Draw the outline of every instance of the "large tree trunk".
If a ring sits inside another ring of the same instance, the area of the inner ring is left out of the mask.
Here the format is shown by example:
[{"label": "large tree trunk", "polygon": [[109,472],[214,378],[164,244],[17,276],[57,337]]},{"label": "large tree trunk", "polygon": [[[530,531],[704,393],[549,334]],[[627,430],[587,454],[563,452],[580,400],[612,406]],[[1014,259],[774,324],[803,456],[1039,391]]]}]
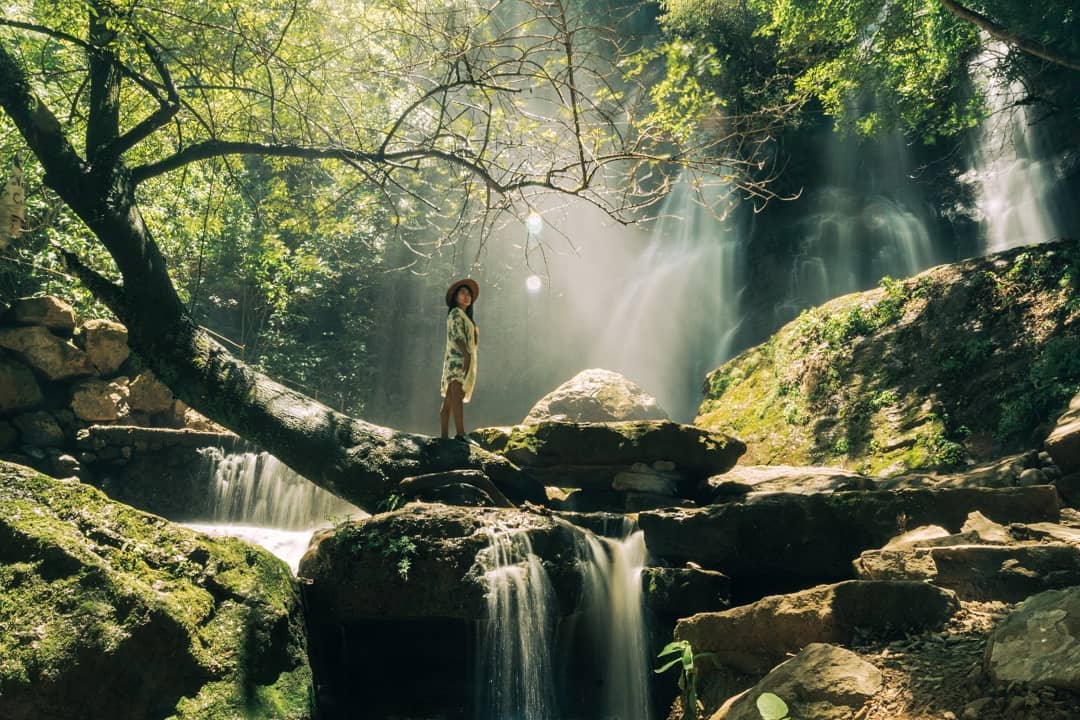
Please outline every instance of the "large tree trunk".
[{"label": "large tree trunk", "polygon": [[120,136],[113,104],[121,82],[117,73],[99,72],[94,93],[98,104],[91,107],[90,162],[84,161],[73,148],[54,115],[33,95],[26,73],[7,49],[0,44],[0,105],[9,114],[46,171],[46,182],[73,210],[111,253],[124,281],[120,287],[69,257],[72,267],[90,288],[128,326],[130,346],[177,396],[210,418],[270,452],[316,484],[368,510],[393,492],[403,477],[460,468],[480,468],[514,500],[536,498],[535,490],[507,460],[469,445],[403,433],[346,416],[276,382],[236,359],[189,318],[168,276],[166,263],[139,214],[130,173],[121,160],[104,151]]}]

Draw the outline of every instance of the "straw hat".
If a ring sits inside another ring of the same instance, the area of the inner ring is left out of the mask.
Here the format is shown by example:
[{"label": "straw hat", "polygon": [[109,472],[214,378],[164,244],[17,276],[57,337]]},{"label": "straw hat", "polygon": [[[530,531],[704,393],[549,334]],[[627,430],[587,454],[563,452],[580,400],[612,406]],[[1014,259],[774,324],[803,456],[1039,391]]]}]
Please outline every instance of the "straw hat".
[{"label": "straw hat", "polygon": [[471,290],[473,302],[477,300],[479,293],[479,288],[478,284],[474,279],[466,278],[454,282],[449,287],[446,293],[446,303],[449,308],[455,305],[455,295],[457,290],[462,286],[466,286]]}]

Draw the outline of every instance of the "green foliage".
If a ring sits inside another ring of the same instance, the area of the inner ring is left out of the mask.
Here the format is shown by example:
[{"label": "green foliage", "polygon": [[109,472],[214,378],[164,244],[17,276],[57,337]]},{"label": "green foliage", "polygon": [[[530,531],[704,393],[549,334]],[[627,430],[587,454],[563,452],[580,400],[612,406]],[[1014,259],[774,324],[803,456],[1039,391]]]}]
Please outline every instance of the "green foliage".
[{"label": "green foliage", "polygon": [[653,671],[659,675],[674,667],[679,666],[680,672],[678,683],[681,695],[683,714],[683,720],[696,720],[700,714],[700,704],[697,694],[697,670],[695,666],[695,661],[705,658],[715,658],[715,653],[708,652],[695,654],[689,642],[684,640],[679,640],[667,644],[658,655],[658,661],[668,657],[674,657]]},{"label": "green foliage", "polygon": [[393,512],[406,504],[407,500],[401,495],[394,493],[390,493],[389,495],[378,503],[377,508],[379,512]]},{"label": "green foliage", "polygon": [[780,697],[772,693],[767,692],[759,695],[755,702],[757,708],[762,720],[790,720],[788,706]]},{"label": "green foliage", "polygon": [[660,63],[664,69],[658,82],[651,84],[649,94],[655,109],[643,119],[645,125],[655,127],[681,142],[688,142],[696,134],[701,123],[714,114],[724,103],[712,86],[722,69],[714,48],[676,39],[638,52],[624,63],[624,71],[627,78],[632,79],[655,72],[649,67]]},{"label": "green foliage", "polygon": [[[980,48],[979,31],[974,25],[955,16],[937,0],[709,0],[705,2],[663,0],[661,22],[667,30],[703,47],[716,48],[726,71],[717,83],[722,97],[739,99],[743,113],[788,103],[793,108],[823,109],[843,132],[872,135],[898,128],[932,143],[937,137],[952,136],[974,126],[985,112],[983,98],[968,87],[968,65]],[[968,6],[989,15],[1008,30],[1037,41],[1073,57],[1080,57],[1076,9],[1052,0],[1037,0],[1032,4],[1020,4],[1005,0],[970,0]],[[1021,75],[1030,58],[1015,50],[987,70],[1008,79]],[[1080,103],[1074,91],[1067,102]]]},{"label": "green foliage", "polygon": [[363,523],[355,523],[338,528],[336,542],[345,544],[352,553],[357,554],[364,552],[377,552],[385,559],[394,563],[398,575],[402,581],[407,581],[410,569],[417,553],[418,548],[414,540],[408,535],[394,537],[383,534]]},{"label": "green foliage", "polygon": [[1080,338],[1073,336],[1051,338],[1030,367],[1020,386],[1000,395],[1001,411],[996,433],[1003,442],[1028,440],[1022,435],[1031,428],[1053,419],[1055,414],[1062,411],[1070,398],[1080,391]]}]

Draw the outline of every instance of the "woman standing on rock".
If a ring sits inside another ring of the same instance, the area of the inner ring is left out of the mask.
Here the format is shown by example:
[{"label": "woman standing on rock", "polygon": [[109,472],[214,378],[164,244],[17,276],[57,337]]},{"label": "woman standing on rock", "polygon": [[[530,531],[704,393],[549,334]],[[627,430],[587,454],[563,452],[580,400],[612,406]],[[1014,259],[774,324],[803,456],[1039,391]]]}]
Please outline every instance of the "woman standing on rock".
[{"label": "woman standing on rock", "polygon": [[469,442],[464,429],[463,404],[471,399],[477,372],[477,359],[478,329],[473,320],[473,306],[479,294],[479,288],[477,282],[467,278],[452,283],[446,294],[446,302],[449,308],[446,327],[447,335],[441,383],[443,401],[440,412],[441,438],[448,439],[449,419],[452,412],[457,432],[455,439]]}]

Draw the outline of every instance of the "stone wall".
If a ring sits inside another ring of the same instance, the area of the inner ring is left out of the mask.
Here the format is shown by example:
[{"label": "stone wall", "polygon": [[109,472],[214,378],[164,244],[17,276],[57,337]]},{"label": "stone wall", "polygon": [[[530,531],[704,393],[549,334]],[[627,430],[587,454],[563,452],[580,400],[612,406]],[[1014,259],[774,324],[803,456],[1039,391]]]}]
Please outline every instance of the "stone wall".
[{"label": "stone wall", "polygon": [[[100,426],[131,426],[162,429],[208,431],[214,438],[201,437],[197,443],[220,445],[219,436],[226,431],[173,397],[172,393],[128,349],[126,327],[115,321],[103,319],[77,319],[71,306],[54,297],[21,298],[0,309],[0,458],[34,467],[56,477],[78,476],[89,480],[88,467],[105,460],[112,466],[129,462],[135,449],[135,436],[122,433],[105,441],[90,441],[91,429]],[[158,449],[173,442],[174,435],[165,432],[155,441]],[[189,438],[179,444],[190,445]]]}]

